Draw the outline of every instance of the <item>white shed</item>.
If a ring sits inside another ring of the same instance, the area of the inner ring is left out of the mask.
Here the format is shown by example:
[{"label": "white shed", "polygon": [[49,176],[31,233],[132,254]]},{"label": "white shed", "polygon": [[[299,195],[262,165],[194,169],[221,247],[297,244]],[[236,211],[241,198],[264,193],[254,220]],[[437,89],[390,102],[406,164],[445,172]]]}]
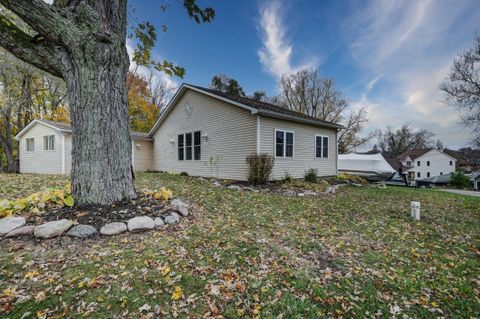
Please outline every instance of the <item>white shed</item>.
[{"label": "white shed", "polygon": [[[35,119],[30,123],[15,137],[19,142],[19,173],[67,174],[70,173],[72,162],[72,133],[70,124],[39,119]],[[153,139],[149,137],[147,133],[131,132],[132,144],[132,155],[133,167],[135,171],[145,171],[151,169],[153,146]]]}]

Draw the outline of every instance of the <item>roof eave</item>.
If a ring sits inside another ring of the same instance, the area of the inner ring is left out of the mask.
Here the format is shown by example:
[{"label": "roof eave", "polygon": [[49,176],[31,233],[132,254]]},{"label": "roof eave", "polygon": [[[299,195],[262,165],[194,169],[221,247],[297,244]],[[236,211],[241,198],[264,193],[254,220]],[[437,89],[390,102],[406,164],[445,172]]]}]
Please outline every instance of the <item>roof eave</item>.
[{"label": "roof eave", "polygon": [[344,126],[338,124],[332,123],[324,123],[313,120],[298,117],[280,113],[276,112],[267,111],[263,110],[258,110],[258,114],[269,117],[288,120],[305,124],[315,125],[315,126],[331,128],[339,130],[344,128]]}]

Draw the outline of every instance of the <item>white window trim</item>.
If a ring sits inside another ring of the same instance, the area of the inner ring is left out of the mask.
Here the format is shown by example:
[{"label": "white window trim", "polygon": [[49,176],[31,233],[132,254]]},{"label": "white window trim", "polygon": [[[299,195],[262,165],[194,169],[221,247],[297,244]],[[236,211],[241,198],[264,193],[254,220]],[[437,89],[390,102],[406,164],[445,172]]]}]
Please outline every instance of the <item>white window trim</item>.
[{"label": "white window trim", "polygon": [[[189,161],[201,161],[202,155],[202,150],[203,146],[202,139],[202,135],[201,130],[197,130],[193,131],[184,133],[180,133],[176,135],[177,140],[177,144],[178,144],[178,137],[179,135],[183,135],[183,160],[179,159],[178,148],[179,150],[179,145],[177,145],[176,150],[176,153],[177,161],[184,162]],[[200,158],[199,160],[195,160],[194,157],[195,144],[194,143],[194,136],[195,132],[200,132]],[[191,144],[192,152],[192,157],[191,159],[187,159],[186,152],[187,147],[186,142],[186,134],[190,134],[191,132],[192,136],[192,146]]]},{"label": "white window trim", "polygon": [[[35,138],[33,137],[32,137],[24,139],[26,140],[25,144],[26,142],[25,148],[26,152],[31,153],[35,152]],[[29,140],[33,140],[33,149],[31,150],[28,149],[28,142]]]},{"label": "white window trim", "polygon": [[[273,138],[274,150],[275,158],[292,159],[296,158],[295,157],[295,143],[296,145],[295,136],[295,131],[288,130],[284,129],[275,129],[274,132],[274,140]],[[277,131],[283,132],[284,134],[283,152],[283,156],[277,156],[276,153],[276,139]],[[293,135],[293,141],[292,156],[287,157],[286,154],[286,133],[292,133]]]},{"label": "white window trim", "polygon": [[[317,160],[328,160],[329,158],[329,154],[330,144],[330,140],[329,136],[319,134],[315,134],[314,141],[314,158]],[[316,155],[317,143],[317,137],[321,137],[321,145],[322,155],[321,157],[317,157]],[[327,138],[328,142],[327,155],[327,157],[323,156],[323,138]]]},{"label": "white window trim", "polygon": [[[55,152],[56,143],[55,142],[55,135],[53,134],[49,134],[51,135],[44,135],[43,138],[43,151],[46,152]],[[45,137],[51,137],[49,136],[53,136],[53,149],[46,149],[45,146],[46,148],[45,141]]]}]

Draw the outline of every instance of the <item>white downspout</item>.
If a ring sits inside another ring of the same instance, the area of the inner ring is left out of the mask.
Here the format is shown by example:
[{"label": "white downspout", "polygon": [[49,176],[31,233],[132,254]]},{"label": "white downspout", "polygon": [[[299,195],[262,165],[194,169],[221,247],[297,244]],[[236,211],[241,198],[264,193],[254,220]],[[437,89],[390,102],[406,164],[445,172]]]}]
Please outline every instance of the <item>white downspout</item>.
[{"label": "white downspout", "polygon": [[257,130],[256,139],[256,153],[259,154],[261,153],[261,140],[260,123],[260,115],[257,114],[257,120],[256,125]]}]

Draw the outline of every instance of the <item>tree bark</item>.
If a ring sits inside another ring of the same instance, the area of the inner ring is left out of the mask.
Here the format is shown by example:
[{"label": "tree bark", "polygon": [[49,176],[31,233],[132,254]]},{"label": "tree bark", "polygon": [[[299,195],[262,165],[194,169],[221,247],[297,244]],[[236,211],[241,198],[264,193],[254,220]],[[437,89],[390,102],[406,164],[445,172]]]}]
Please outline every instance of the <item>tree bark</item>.
[{"label": "tree bark", "polygon": [[[73,194],[78,204],[107,204],[118,201],[135,198],[136,194],[134,189],[131,168],[132,147],[129,130],[128,101],[125,84],[129,61],[125,46],[108,43],[84,43],[84,46],[72,51],[63,57],[64,64],[71,66],[65,74],[69,101],[71,110],[72,130],[72,184]],[[88,60],[84,58],[84,49],[92,54]]]},{"label": "tree bark", "polygon": [[6,173],[16,173],[16,164],[15,159],[13,153],[12,133],[11,120],[12,107],[10,104],[5,111],[4,119],[5,119],[5,137],[0,136],[0,142],[5,152],[7,160],[7,164]]}]

